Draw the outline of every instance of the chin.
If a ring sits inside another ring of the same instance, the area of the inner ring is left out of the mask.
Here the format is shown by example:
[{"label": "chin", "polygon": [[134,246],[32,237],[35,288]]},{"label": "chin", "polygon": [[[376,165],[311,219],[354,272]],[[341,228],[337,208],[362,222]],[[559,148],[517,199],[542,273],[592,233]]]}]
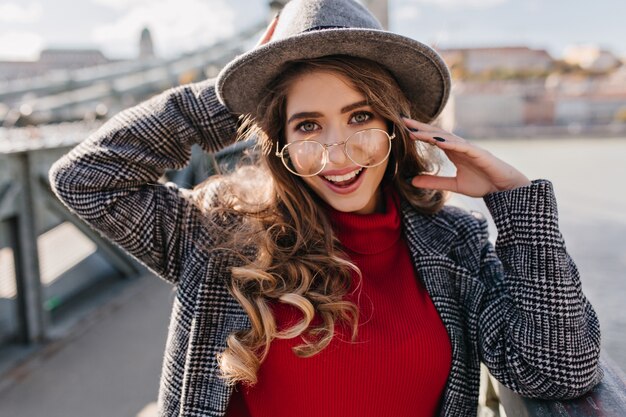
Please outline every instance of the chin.
[{"label": "chin", "polygon": [[323,197],[324,201],[334,209],[341,212],[352,213],[358,213],[366,211],[368,204],[373,196],[366,198],[358,196],[362,198],[354,198],[344,201],[337,201],[337,199],[327,199]]}]

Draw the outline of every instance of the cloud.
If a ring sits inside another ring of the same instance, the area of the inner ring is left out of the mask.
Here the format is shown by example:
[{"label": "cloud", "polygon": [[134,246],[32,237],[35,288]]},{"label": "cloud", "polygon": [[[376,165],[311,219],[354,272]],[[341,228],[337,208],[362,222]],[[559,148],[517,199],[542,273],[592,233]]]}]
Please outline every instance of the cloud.
[{"label": "cloud", "polygon": [[21,5],[17,3],[5,2],[0,4],[0,21],[15,23],[34,23],[40,21],[43,15],[43,7],[41,3],[31,3],[27,5]]},{"label": "cloud", "polygon": [[92,0],[92,3],[100,5],[107,7],[117,10],[122,10],[126,9],[130,7],[135,7],[141,5],[149,4],[154,3],[159,3],[154,1],[148,0]]},{"label": "cloud", "polygon": [[230,36],[236,33],[238,20],[233,6],[228,4],[227,0],[213,0],[209,2],[205,0],[93,0],[102,4],[106,3],[112,7],[129,6],[117,21],[96,27],[92,32],[92,40],[113,50],[124,55],[136,56],[138,49],[139,34],[144,27],[148,27],[151,31],[155,45],[155,50],[158,55],[165,56],[170,56],[211,44],[218,39]]},{"label": "cloud", "polygon": [[11,60],[36,60],[44,44],[44,39],[36,33],[23,31],[14,31],[10,32],[0,33],[0,55],[2,59]]},{"label": "cloud", "polygon": [[474,8],[487,8],[503,4],[508,2],[508,0],[415,0],[415,3],[437,6],[448,9],[455,8],[463,9]]}]

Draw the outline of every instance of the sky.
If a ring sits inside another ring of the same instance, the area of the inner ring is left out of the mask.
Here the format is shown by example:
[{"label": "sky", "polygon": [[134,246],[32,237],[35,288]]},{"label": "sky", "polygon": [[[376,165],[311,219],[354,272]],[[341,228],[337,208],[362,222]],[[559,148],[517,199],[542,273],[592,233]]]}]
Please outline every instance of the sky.
[{"label": "sky", "polygon": [[[48,47],[100,48],[108,58],[132,58],[138,54],[138,39],[142,28],[147,26],[151,30],[157,56],[171,57],[208,45],[248,27],[269,16],[268,0],[0,0],[0,60],[36,60],[41,49]],[[566,47],[573,44],[596,44],[612,51],[622,57],[626,57],[626,26],[622,23],[626,15],[626,0],[597,0],[593,1],[555,0],[389,0],[389,29],[437,47],[512,46],[526,45],[535,48],[545,48],[555,57],[561,56]]]}]

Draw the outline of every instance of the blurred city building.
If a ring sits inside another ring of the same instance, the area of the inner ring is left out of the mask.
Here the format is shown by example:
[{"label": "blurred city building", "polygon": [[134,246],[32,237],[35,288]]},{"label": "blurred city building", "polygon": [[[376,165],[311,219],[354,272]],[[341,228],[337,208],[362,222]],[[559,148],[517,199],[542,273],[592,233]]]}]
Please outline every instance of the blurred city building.
[{"label": "blurred city building", "polygon": [[[545,134],[569,134],[584,133],[590,130],[619,134],[626,131],[626,66],[611,53],[597,48],[569,48],[571,55],[565,56],[563,60],[554,59],[544,50],[535,50],[525,47],[501,47],[497,48],[469,48],[440,50],[441,55],[450,67],[454,80],[451,100],[443,117],[445,126],[469,137],[525,135],[534,135],[539,131]],[[578,51],[576,56],[572,51]]]},{"label": "blurred city building", "polygon": [[471,74],[478,74],[490,71],[502,70],[515,71],[528,71],[543,72],[551,69],[554,61],[548,52],[543,49],[532,49],[526,46],[514,46],[510,47],[490,47],[468,48],[443,49],[439,51],[448,65],[455,68],[460,67],[465,72]]},{"label": "blurred city building", "polygon": [[[107,58],[101,50],[90,48],[47,48],[42,50],[38,60],[34,61],[0,61],[0,81],[6,81],[37,77],[45,75],[53,71],[67,71],[79,69],[96,67],[118,62],[123,62],[127,60]],[[151,33],[148,28],[144,28],[141,32],[138,45],[138,58],[142,60],[145,59],[150,59],[155,57],[154,45]]]},{"label": "blurred city building", "polygon": [[576,45],[568,47],[565,51],[564,55],[564,59],[567,63],[577,65],[584,69],[592,71],[603,72],[619,67],[621,63],[620,59],[610,51],[601,48],[592,44],[586,44],[584,45]]},{"label": "blurred city building", "polygon": [[0,61],[0,80],[10,80],[40,76],[55,70],[70,70],[91,67],[108,64],[117,61],[107,58],[100,50],[94,49],[70,49],[54,48],[42,50],[37,61]]},{"label": "blurred city building", "polygon": [[[174,58],[164,59],[156,57],[151,33],[147,28],[143,29],[138,40],[138,58],[133,60],[108,60],[98,51],[91,50],[87,52],[82,50],[66,53],[66,51],[46,52],[39,61],[28,64],[35,75],[23,77],[15,71],[3,81],[0,77],[0,127],[15,127],[106,118],[152,95],[171,87],[215,76],[221,67],[243,50],[252,38],[259,36],[259,32],[266,27],[266,22],[260,22],[255,26],[243,29],[233,37]],[[14,69],[13,62],[7,68]]]}]

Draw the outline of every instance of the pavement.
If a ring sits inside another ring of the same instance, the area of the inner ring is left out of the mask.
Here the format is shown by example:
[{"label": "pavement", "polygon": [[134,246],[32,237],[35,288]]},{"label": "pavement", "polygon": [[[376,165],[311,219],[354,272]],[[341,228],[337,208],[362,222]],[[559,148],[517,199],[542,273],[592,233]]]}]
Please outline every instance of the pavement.
[{"label": "pavement", "polygon": [[174,294],[171,285],[154,276],[145,275],[128,284],[124,290],[75,325],[71,336],[54,342],[37,351],[25,362],[3,378],[5,389],[0,392],[0,417],[156,417],[156,400],[170,311]]},{"label": "pavement", "polygon": [[[74,327],[71,335],[37,350],[20,366],[7,375],[0,376],[0,417],[154,417],[163,352],[174,294],[170,285],[152,275],[145,275],[131,283]],[[569,251],[581,272],[583,289],[598,313],[602,326],[604,350],[622,369],[626,369],[626,317],[623,306],[626,284],[623,276],[626,269],[626,195],[623,191],[626,178],[626,139],[553,139],[541,140],[480,141],[479,144],[518,168],[530,178],[550,178],[554,184],[559,204],[560,224]],[[466,204],[481,210],[482,200],[465,199]]]}]

